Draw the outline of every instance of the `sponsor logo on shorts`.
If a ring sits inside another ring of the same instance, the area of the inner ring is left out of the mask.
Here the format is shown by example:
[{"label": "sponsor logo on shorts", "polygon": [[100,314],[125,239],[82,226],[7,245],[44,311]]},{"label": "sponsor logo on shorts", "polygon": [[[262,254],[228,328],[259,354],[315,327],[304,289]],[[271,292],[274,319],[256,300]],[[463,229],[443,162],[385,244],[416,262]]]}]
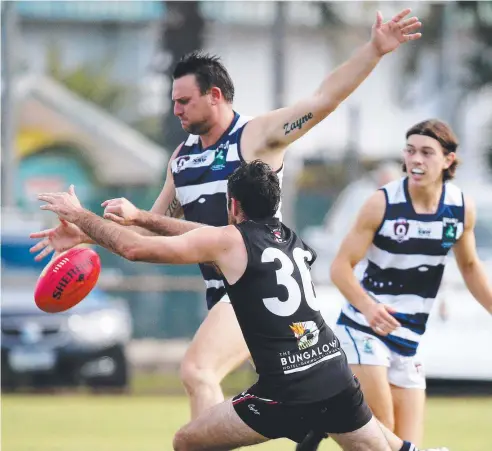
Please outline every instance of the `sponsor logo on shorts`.
[{"label": "sponsor logo on shorts", "polygon": [[374,354],[373,342],[373,338],[368,337],[363,339],[363,351],[368,354]]},{"label": "sponsor logo on shorts", "polygon": [[256,409],[255,404],[248,404],[248,409],[254,413],[256,415],[260,415],[260,412]]},{"label": "sponsor logo on shorts", "polygon": [[423,366],[420,362],[415,362],[414,364],[416,372],[419,374],[423,374],[424,371]]}]

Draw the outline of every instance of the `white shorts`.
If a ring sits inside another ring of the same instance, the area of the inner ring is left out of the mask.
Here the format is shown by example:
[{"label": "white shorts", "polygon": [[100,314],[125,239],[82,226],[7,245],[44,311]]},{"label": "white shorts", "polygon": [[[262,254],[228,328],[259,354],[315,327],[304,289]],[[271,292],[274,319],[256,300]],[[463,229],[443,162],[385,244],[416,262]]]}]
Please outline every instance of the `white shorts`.
[{"label": "white shorts", "polygon": [[339,340],[348,360],[348,364],[372,365],[384,366],[388,368],[388,379],[391,384],[398,387],[408,388],[426,389],[426,382],[423,365],[417,356],[403,356],[392,351],[381,340],[374,336],[358,330],[342,325],[337,324],[334,331]]}]

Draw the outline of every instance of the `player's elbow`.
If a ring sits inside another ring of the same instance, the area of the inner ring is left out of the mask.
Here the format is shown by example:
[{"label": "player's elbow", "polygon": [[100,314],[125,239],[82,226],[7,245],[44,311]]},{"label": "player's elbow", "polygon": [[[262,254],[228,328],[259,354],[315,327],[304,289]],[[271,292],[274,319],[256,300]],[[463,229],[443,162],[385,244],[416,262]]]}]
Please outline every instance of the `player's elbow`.
[{"label": "player's elbow", "polygon": [[464,278],[468,277],[476,272],[480,265],[478,258],[472,258],[470,259],[458,261],[458,266],[461,273]]},{"label": "player's elbow", "polygon": [[136,251],[134,247],[132,246],[125,246],[120,249],[119,254],[124,258],[127,260],[132,261],[136,261]]},{"label": "player's elbow", "polygon": [[185,426],[178,431],[175,435],[173,439],[173,451],[192,451],[200,449],[203,449],[201,445],[196,443],[196,440],[193,440],[189,433],[187,431],[187,427]]},{"label": "player's elbow", "polygon": [[141,244],[137,243],[132,243],[121,247],[120,255],[127,260],[135,262],[140,261],[145,261],[145,250]]},{"label": "player's elbow", "polygon": [[332,281],[336,286],[337,284],[337,283],[339,272],[339,264],[337,261],[337,259],[335,259],[330,266],[330,277]]},{"label": "player's elbow", "polygon": [[338,99],[333,93],[320,90],[316,94],[316,109],[318,114],[322,119],[326,117],[336,110],[343,100],[341,96]]}]

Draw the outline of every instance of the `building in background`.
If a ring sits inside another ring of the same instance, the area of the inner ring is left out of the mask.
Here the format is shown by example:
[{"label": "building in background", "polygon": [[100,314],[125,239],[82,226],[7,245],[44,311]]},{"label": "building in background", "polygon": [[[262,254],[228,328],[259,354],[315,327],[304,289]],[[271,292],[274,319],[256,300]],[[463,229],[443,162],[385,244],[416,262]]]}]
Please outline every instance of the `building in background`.
[{"label": "building in background", "polygon": [[97,106],[80,98],[55,81],[43,76],[32,75],[18,79],[15,97],[18,113],[18,124],[17,147],[19,159],[17,186],[16,192],[19,205],[28,210],[39,207],[35,194],[44,191],[58,191],[66,189],[71,182],[76,186],[78,195],[83,203],[91,203],[96,194],[95,190],[113,187],[145,187],[162,184],[168,152],[104,111]]}]

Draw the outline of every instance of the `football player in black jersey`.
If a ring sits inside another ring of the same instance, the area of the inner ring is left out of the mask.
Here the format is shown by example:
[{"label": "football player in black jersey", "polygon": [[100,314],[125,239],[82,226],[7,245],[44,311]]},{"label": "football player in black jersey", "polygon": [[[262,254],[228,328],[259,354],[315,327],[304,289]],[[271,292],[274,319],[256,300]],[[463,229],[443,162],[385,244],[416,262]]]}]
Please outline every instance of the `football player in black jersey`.
[{"label": "football player in black jersey", "polygon": [[235,397],[212,407],[179,430],[174,437],[174,450],[228,450],[286,437],[300,444],[309,434],[320,437],[328,433],[344,450],[391,451],[415,451],[415,447],[408,442],[404,442],[382,427],[374,418],[364,399],[358,382],[351,372],[338,340],[322,318],[310,275],[310,268],[316,257],[315,252],[274,216],[280,201],[280,187],[277,175],[267,164],[257,160],[250,163],[243,163],[228,179],[228,204],[229,226],[221,227],[196,225],[196,229],[177,237],[143,236],[129,229],[108,221],[82,208],[73,192],[40,194],[39,199],[47,203],[40,208],[56,212],[60,218],[76,225],[97,243],[132,261],[181,264],[209,263],[215,265],[222,275],[233,307],[256,368],[259,378],[254,385]]}]

